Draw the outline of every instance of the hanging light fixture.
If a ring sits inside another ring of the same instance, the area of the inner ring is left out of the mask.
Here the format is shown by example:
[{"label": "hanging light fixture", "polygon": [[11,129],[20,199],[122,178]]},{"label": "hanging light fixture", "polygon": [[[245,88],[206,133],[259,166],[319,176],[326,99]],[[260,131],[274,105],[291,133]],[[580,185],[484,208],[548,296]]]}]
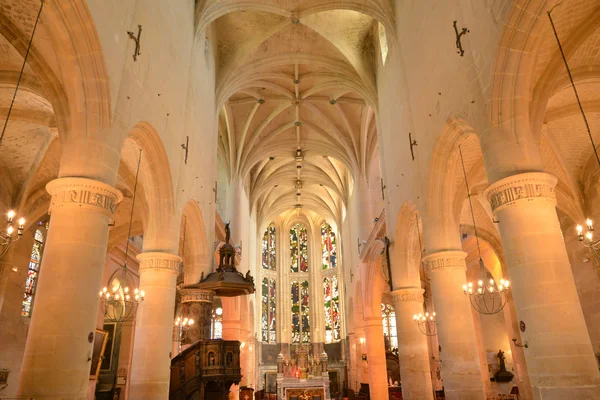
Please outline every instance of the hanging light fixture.
[{"label": "hanging light fixture", "polygon": [[[414,314],[413,318],[414,322],[418,324],[419,329],[424,335],[429,336],[435,336],[437,333],[437,325],[435,319],[436,315],[435,311],[430,313],[426,310],[425,313]],[[425,274],[425,270],[423,261],[422,257],[424,250],[421,239],[421,235],[420,230],[418,214],[415,214],[415,216],[417,227],[417,235],[419,239],[420,260],[420,264],[423,269],[423,275],[424,279],[428,280]]]},{"label": "hanging light fixture", "polygon": [[191,327],[194,325],[195,321],[190,318],[184,318],[178,317],[175,321],[174,325],[176,329],[176,334],[174,340],[179,343],[179,349],[181,349],[181,344],[187,339],[187,335]]},{"label": "hanging light fixture", "polygon": [[481,277],[476,283],[470,282],[463,285],[464,294],[468,296],[472,306],[481,314],[490,315],[500,312],[504,307],[506,303],[510,284],[509,280],[501,279],[498,285],[492,277],[488,274],[481,256],[480,246],[470,193],[461,147],[459,145],[459,150],[463,172],[474,230],[479,258],[480,271]]},{"label": "hanging light fixture", "polygon": [[22,235],[24,230],[25,220],[24,218],[20,218],[15,232],[14,222],[16,215],[15,210],[10,210],[7,214],[7,228],[0,231],[0,258],[2,258],[7,252],[9,248],[12,243],[18,241]]},{"label": "hanging light fixture", "polygon": [[[7,252],[11,244],[19,239],[23,233],[25,222],[25,218],[19,218],[18,221],[17,231],[15,235],[14,221],[16,216],[15,210],[10,210],[7,214],[7,228],[3,230],[0,230],[0,258],[2,258]],[[40,17],[45,2],[42,0],[40,6],[32,32],[25,55],[12,99],[10,104],[2,131],[0,134],[0,146],[4,137],[14,104],[27,61]]]},{"label": "hanging light fixture", "polygon": [[132,222],[134,210],[139,173],[141,161],[141,148],[140,150],[134,187],[127,240],[123,266],[114,272],[109,279],[107,284],[99,293],[104,313],[104,320],[117,323],[134,320],[139,303],[143,301],[146,293],[135,286],[135,278],[133,274],[127,267],[128,251],[131,234]]},{"label": "hanging light fixture", "polygon": [[424,335],[429,336],[435,336],[437,333],[437,325],[435,320],[436,314],[435,312],[430,313],[426,311],[425,313],[415,314],[413,317],[414,322],[418,325],[419,329]]},{"label": "hanging light fixture", "polygon": [[[592,146],[597,163],[600,167],[600,159],[590,128],[588,121],[581,103],[579,95],[573,79],[572,74],[565,55],[552,18],[551,13],[560,3],[547,12],[552,29],[568,75],[580,112],[588,134],[588,137]],[[594,238],[593,230],[594,231],[592,220],[588,218],[586,221],[587,231],[584,236],[582,225],[577,225],[576,229],[579,241],[586,247],[589,248],[593,255],[600,260],[600,239]]]},{"label": "hanging light fixture", "polygon": [[587,231],[584,235],[582,225],[577,225],[576,229],[579,240],[584,247],[589,248],[591,252],[596,258],[596,259],[600,260],[600,240],[594,236],[594,229],[592,220],[588,218],[586,221]]}]

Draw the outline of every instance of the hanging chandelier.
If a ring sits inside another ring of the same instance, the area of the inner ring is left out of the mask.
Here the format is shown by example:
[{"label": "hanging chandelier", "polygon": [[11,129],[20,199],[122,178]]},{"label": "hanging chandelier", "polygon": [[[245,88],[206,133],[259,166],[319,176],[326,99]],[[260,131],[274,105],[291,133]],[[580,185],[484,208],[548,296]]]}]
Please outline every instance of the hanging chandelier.
[{"label": "hanging chandelier", "polygon": [[592,220],[588,218],[586,221],[587,231],[584,236],[582,225],[577,225],[576,229],[579,240],[584,247],[589,248],[591,252],[596,258],[596,259],[600,260],[600,239],[594,237],[594,229]]},{"label": "hanging chandelier", "polygon": [[16,215],[15,211],[11,210],[7,213],[7,228],[0,231],[0,258],[2,258],[7,252],[9,248],[12,243],[18,241],[22,235],[24,230],[25,220],[24,218],[20,218],[15,232],[14,222]]},{"label": "hanging chandelier", "polygon": [[436,314],[435,312],[430,313],[426,311],[425,313],[415,314],[413,317],[414,322],[418,325],[419,329],[424,335],[429,336],[435,336],[437,333],[437,325],[435,320]]},{"label": "hanging chandelier", "polygon": [[140,150],[134,187],[127,240],[123,266],[115,271],[109,278],[108,283],[99,293],[104,313],[104,320],[119,323],[134,320],[138,306],[145,299],[145,292],[135,286],[135,276],[127,267],[128,251],[130,240],[132,223],[141,159],[141,148]]},{"label": "hanging chandelier", "polygon": [[459,144],[459,150],[463,172],[474,230],[477,246],[481,276],[477,283],[469,282],[463,285],[464,294],[468,297],[473,308],[481,314],[488,315],[499,313],[504,307],[507,301],[510,282],[502,278],[498,285],[487,271],[481,256],[480,246],[468,182],[461,147]]},{"label": "hanging chandelier", "polygon": [[181,344],[183,342],[187,339],[187,335],[191,327],[194,325],[195,321],[191,318],[187,318],[178,317],[175,321],[174,325],[176,329],[176,334],[174,340],[175,341]]},{"label": "hanging chandelier", "polygon": [[[25,219],[21,218],[18,220],[17,231],[15,235],[14,219],[15,221],[16,214],[14,210],[10,210],[7,214],[7,228],[3,230],[0,230],[0,259],[6,254],[11,244],[19,239],[23,233],[25,223]],[[38,24],[44,5],[44,1],[42,0],[40,6],[32,32],[17,81],[11,103],[8,109],[7,114],[3,128],[0,134],[0,146],[5,135],[7,127],[12,111],[18,91],[24,71]]]}]

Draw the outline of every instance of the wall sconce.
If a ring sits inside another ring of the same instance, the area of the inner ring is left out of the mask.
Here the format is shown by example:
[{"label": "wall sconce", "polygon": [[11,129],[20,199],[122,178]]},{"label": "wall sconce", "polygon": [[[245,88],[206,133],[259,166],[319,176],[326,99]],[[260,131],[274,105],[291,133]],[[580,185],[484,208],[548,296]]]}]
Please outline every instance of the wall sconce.
[{"label": "wall sconce", "polygon": [[366,343],[366,339],[364,337],[360,337],[362,338],[359,338],[359,341],[361,345],[364,345]]},{"label": "wall sconce", "polygon": [[516,338],[513,338],[512,341],[513,341],[515,346],[518,347],[524,348],[528,348],[528,342],[526,341],[525,340],[524,344],[518,343]]},{"label": "wall sconce", "polygon": [[240,350],[243,350],[246,344],[246,342],[241,342],[240,346]]}]

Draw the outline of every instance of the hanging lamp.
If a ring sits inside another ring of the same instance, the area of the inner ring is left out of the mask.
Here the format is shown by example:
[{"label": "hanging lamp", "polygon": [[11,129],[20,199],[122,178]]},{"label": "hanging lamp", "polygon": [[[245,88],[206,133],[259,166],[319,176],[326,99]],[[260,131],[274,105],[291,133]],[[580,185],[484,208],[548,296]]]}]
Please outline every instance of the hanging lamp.
[{"label": "hanging lamp", "polygon": [[145,292],[135,286],[135,276],[127,267],[128,252],[130,239],[137,188],[141,159],[141,154],[142,150],[140,149],[136,174],[133,194],[128,233],[123,266],[115,271],[110,277],[107,284],[99,293],[104,313],[104,320],[119,323],[134,320],[138,306],[145,299]]},{"label": "hanging lamp", "polygon": [[[436,313],[434,312],[428,313],[426,306],[424,313],[415,314],[413,317],[414,322],[418,325],[419,329],[424,335],[429,336],[433,336],[437,335]],[[422,257],[424,251],[421,240],[421,236],[420,231],[418,214],[415,214],[415,216],[417,227],[417,234],[419,239],[420,261],[420,265],[423,266],[423,262]],[[426,280],[424,271],[423,275]],[[423,297],[426,299],[427,296]]]},{"label": "hanging lamp", "polygon": [[[6,254],[11,244],[19,240],[22,235],[24,230],[25,220],[24,218],[19,218],[17,228],[15,233],[14,221],[16,220],[16,213],[14,210],[10,210],[7,214],[7,228],[0,230],[0,259]],[[11,102],[7,112],[7,114],[0,137],[0,146],[5,135],[7,127],[13,108],[28,58],[41,14],[44,6],[44,0],[40,0],[40,6],[28,45],[17,81]]]},{"label": "hanging lamp", "polygon": [[509,280],[501,279],[498,285],[487,271],[481,256],[480,246],[468,182],[464,162],[461,146],[459,144],[459,150],[464,178],[474,230],[476,240],[479,259],[480,271],[480,278],[476,283],[470,282],[463,285],[464,294],[469,297],[472,307],[481,314],[488,315],[499,313],[504,307],[506,303],[510,284]]},{"label": "hanging lamp", "polygon": [[[600,158],[591,131],[588,121],[581,103],[580,97],[574,82],[571,71],[566,58],[551,15],[552,11],[560,4],[559,2],[554,8],[547,12],[551,26],[569,78],[582,118],[586,128],[591,145],[592,146],[597,163],[600,167]],[[587,218],[585,223],[587,230],[585,234],[583,232],[583,225],[577,225],[576,228],[578,239],[584,247],[589,248],[594,257],[598,260],[600,260],[600,239],[594,236],[594,227],[591,219]]]}]

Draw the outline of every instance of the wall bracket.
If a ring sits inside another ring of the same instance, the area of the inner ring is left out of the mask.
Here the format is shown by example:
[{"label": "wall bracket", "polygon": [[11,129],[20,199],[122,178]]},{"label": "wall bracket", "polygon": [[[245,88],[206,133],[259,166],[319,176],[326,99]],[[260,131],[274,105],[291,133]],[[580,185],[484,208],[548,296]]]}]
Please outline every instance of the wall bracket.
[{"label": "wall bracket", "polygon": [[455,31],[456,37],[456,48],[458,49],[457,54],[459,54],[462,58],[464,55],[464,51],[462,47],[461,38],[463,35],[470,32],[467,28],[462,28],[462,29],[459,33],[457,26],[457,20],[453,21],[453,26]]},{"label": "wall bracket", "polygon": [[184,159],[185,164],[187,164],[188,158],[189,139],[189,136],[186,136],[186,142],[185,144],[181,144],[182,149],[186,150],[185,151],[185,161]]},{"label": "wall bracket", "polygon": [[129,31],[127,33],[132,40],[134,40],[135,44],[135,50],[133,56],[134,61],[137,61],[137,55],[141,55],[140,48],[140,41],[142,29],[142,25],[138,25],[138,32],[137,37],[135,36],[133,32]]},{"label": "wall bracket", "polygon": [[412,160],[413,162],[415,159],[415,157],[413,147],[418,145],[417,141],[412,139],[412,134],[413,133],[409,132],[409,142],[411,154]]}]

